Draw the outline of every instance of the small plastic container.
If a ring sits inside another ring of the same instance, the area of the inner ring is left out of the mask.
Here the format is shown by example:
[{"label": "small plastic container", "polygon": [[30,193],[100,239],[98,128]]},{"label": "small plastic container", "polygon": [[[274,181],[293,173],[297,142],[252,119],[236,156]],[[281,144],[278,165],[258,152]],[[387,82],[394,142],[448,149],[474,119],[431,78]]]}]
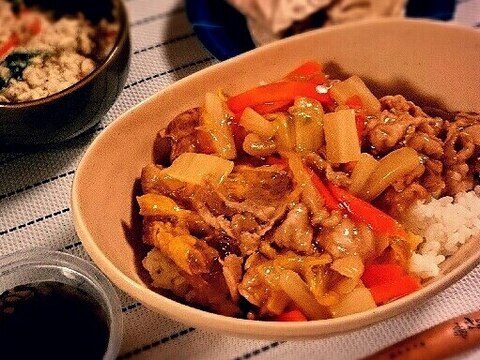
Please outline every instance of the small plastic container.
[{"label": "small plastic container", "polygon": [[[18,252],[0,258],[0,295],[20,285],[33,284],[60,284],[60,288],[64,288],[74,289],[96,304],[97,310],[101,311],[108,328],[108,340],[103,359],[115,359],[120,350],[123,334],[123,326],[121,306],[117,293],[107,278],[95,267],[87,261],[63,252],[40,248],[36,248],[31,250]],[[74,346],[89,346],[81,343]],[[54,339],[52,344],[47,346],[55,346]],[[28,338],[24,344],[28,345]],[[69,331],[68,327],[65,332]]]}]

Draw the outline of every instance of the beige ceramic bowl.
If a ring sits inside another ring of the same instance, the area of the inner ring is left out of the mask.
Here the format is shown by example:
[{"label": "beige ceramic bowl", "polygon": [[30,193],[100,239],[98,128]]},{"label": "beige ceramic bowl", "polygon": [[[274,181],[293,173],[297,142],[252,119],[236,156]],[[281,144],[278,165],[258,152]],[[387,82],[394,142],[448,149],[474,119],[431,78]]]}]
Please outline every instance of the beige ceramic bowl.
[{"label": "beige ceramic bowl", "polygon": [[222,88],[232,95],[254,86],[262,80],[268,81],[277,79],[307,59],[316,59],[328,65],[327,69],[335,75],[357,74],[366,79],[377,95],[401,92],[422,104],[427,103],[440,105],[451,110],[480,110],[480,97],[478,93],[480,81],[480,33],[472,29],[431,22],[408,20],[383,20],[314,31],[268,45],[201,71],[179,81],[148,99],[113,122],[93,143],[86,153],[77,170],[73,185],[72,208],[76,230],[90,256],[103,272],[120,288],[150,308],[169,317],[192,326],[249,337],[278,339],[319,337],[360,328],[410,310],[462,277],[478,263],[480,256],[480,247],[470,243],[464,246],[460,253],[446,262],[443,275],[416,293],[370,311],[335,319],[295,323],[287,323],[245,320],[226,317],[193,308],[169,299],[148,288],[140,263],[145,251],[141,244],[139,229],[134,223],[138,210],[134,202],[135,185],[144,166],[152,161],[152,147],[157,131],[178,113],[202,103],[204,92]]}]

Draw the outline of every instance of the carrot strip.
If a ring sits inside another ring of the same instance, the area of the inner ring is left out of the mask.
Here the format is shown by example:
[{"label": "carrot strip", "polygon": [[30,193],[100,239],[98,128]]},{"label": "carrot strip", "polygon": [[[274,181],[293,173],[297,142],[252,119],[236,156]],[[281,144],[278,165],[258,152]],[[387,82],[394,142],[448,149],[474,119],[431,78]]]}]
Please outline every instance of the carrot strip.
[{"label": "carrot strip", "polygon": [[399,236],[404,238],[407,236],[406,232],[395,219],[369,203],[352,195],[347,191],[330,183],[327,183],[328,188],[333,196],[337,199],[348,212],[352,218],[356,221],[362,222],[370,226],[371,229],[376,232],[382,234],[394,236]]},{"label": "carrot strip", "polygon": [[421,287],[420,281],[416,278],[408,274],[404,268],[398,264],[392,263],[384,263],[380,264],[375,263],[366,265],[363,273],[361,279],[365,285],[371,292],[375,302],[378,305],[382,304],[399,297],[407,295],[417,290]]},{"label": "carrot strip", "polygon": [[316,92],[316,84],[308,82],[292,81],[284,81],[282,82],[272,83],[254,88],[232,97],[227,100],[227,104],[230,110],[234,113],[238,113],[242,111],[247,107],[254,107],[255,105],[283,101],[292,101],[297,97],[301,96],[314,99],[325,105],[330,104],[334,101],[328,93],[323,94]]},{"label": "carrot strip", "polygon": [[287,110],[289,106],[293,104],[293,100],[286,100],[284,101],[279,101],[261,104],[255,105],[252,108],[258,113],[263,115],[264,114],[272,113],[276,112],[285,111]]},{"label": "carrot strip", "polygon": [[314,61],[308,61],[289,73],[280,81],[261,86],[248,90],[241,94],[232,97],[226,102],[230,109],[235,113],[241,112],[246,107],[251,107],[258,113],[263,114],[286,110],[293,102],[296,97],[303,96],[318,100],[325,106],[331,106],[334,102],[329,93],[321,94],[316,91],[316,86],[325,82],[326,78],[321,64]]},{"label": "carrot strip", "polygon": [[303,64],[289,73],[284,77],[285,80],[300,81],[308,81],[313,82],[317,84],[321,84],[325,82],[326,78],[321,64],[317,62],[313,61],[308,61]]},{"label": "carrot strip", "polygon": [[307,319],[303,313],[299,310],[290,310],[278,315],[273,317],[272,319],[276,321],[307,321]]},{"label": "carrot strip", "polygon": [[29,30],[32,35],[36,35],[40,33],[41,31],[41,21],[39,17],[35,17],[31,24],[29,24]]},{"label": "carrot strip", "polygon": [[321,196],[324,198],[325,206],[329,211],[336,210],[343,210],[341,206],[339,201],[334,197],[327,187],[313,170],[307,167],[305,168],[308,173],[313,184]]},{"label": "carrot strip", "polygon": [[1,45],[0,46],[0,58],[7,54],[8,52],[19,44],[19,39],[17,35],[15,34],[13,34],[7,39],[8,40]]},{"label": "carrot strip", "polygon": [[421,288],[421,285],[418,279],[408,275],[406,275],[396,279],[395,279],[385,284],[376,285],[369,288],[374,300],[377,305],[383,304],[394,299],[407,295]]},{"label": "carrot strip", "polygon": [[364,283],[366,287],[370,287],[379,285],[387,283],[395,279],[401,278],[406,274],[404,269],[399,264],[389,263],[383,264],[372,264],[366,265],[363,273],[361,278]]}]

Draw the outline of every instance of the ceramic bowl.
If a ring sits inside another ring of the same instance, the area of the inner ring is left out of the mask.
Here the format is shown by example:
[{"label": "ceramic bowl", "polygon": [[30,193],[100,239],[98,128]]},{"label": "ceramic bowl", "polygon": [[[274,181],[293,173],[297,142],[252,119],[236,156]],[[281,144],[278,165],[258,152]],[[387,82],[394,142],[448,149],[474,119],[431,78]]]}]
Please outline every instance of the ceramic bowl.
[{"label": "ceramic bowl", "polygon": [[348,74],[356,74],[364,78],[377,96],[401,93],[422,105],[429,104],[451,110],[480,110],[480,99],[478,95],[480,51],[480,33],[473,29],[422,20],[380,20],[315,31],[273,43],[200,71],[171,85],[121,116],[96,138],[80,163],[73,182],[72,209],[76,230],[87,251],[98,266],[116,285],[148,307],[175,320],[197,327],[249,337],[279,339],[320,337],[360,328],[383,320],[416,307],[469,272],[480,260],[480,247],[472,242],[468,243],[454,256],[444,263],[443,273],[434,281],[415,293],[370,311],[333,319],[294,323],[285,323],[236,319],[210,313],[177,302],[159,294],[148,287],[148,279],[142,274],[141,261],[145,253],[141,241],[138,224],[138,208],[134,197],[138,192],[138,181],[142,168],[152,162],[152,148],[157,132],[179,113],[202,103],[205,92],[221,88],[233,95],[256,85],[261,81],[274,81],[306,60],[315,59],[325,64],[327,73],[344,78]]},{"label": "ceramic bowl", "polygon": [[127,76],[131,50],[128,19],[125,7],[121,0],[74,0],[66,2],[56,2],[49,0],[24,1],[27,6],[39,5],[44,9],[52,9],[57,14],[74,14],[80,11],[92,22],[98,22],[101,18],[114,19],[119,22],[119,31],[113,47],[109,55],[96,67],[94,71],[78,82],[62,91],[37,100],[15,103],[0,103],[0,147],[15,148],[42,145],[64,141],[74,137],[94,126],[109,109],[122,90]]}]

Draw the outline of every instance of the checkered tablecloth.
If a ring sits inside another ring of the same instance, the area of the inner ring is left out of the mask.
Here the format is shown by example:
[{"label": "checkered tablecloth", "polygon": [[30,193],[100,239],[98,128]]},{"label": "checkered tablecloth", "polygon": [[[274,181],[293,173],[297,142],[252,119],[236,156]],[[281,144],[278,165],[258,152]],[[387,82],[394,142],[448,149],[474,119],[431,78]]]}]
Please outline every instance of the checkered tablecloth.
[{"label": "checkered tablecloth", "polygon": [[[49,149],[31,153],[0,153],[0,255],[40,246],[61,250],[88,260],[88,256],[74,230],[70,210],[70,189],[77,165],[84,152],[95,136],[120,115],[149,96],[177,80],[204,68],[216,64],[217,60],[205,50],[193,31],[186,16],[184,3],[180,0],[125,0],[130,17],[133,52],[129,76],[124,90],[114,105],[95,129],[94,135],[83,135],[72,141]],[[480,266],[463,279],[414,310],[359,331],[319,340],[278,342],[253,340],[231,337],[190,327],[156,314],[120,291],[125,328],[122,349],[120,355],[121,359],[307,359],[350,359],[359,358],[454,316],[479,309],[480,299]],[[457,8],[453,21],[469,26],[480,27],[480,0],[457,0]],[[480,359],[479,348],[460,356],[459,359]]]}]

